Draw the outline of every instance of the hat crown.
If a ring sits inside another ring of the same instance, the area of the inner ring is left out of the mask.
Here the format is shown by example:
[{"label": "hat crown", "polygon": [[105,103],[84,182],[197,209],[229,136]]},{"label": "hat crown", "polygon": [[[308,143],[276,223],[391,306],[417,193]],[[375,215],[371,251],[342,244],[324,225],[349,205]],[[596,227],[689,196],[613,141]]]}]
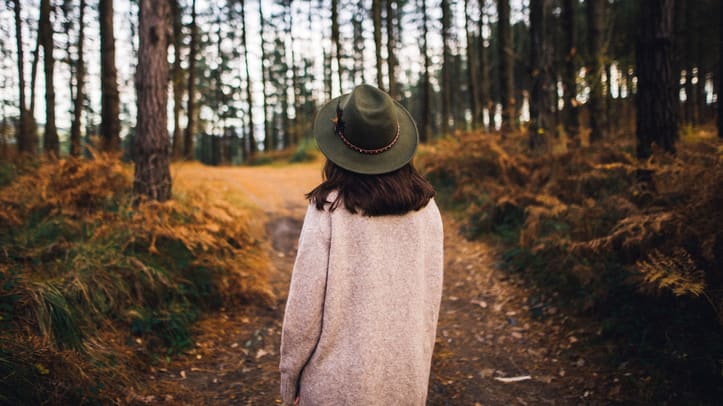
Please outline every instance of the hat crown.
[{"label": "hat crown", "polygon": [[339,106],[342,111],[342,119],[344,123],[344,136],[349,142],[358,147],[371,150],[382,148],[388,145],[395,139],[398,129],[398,121],[394,102],[390,96],[375,87],[368,85],[360,85],[353,90],[346,102]]}]

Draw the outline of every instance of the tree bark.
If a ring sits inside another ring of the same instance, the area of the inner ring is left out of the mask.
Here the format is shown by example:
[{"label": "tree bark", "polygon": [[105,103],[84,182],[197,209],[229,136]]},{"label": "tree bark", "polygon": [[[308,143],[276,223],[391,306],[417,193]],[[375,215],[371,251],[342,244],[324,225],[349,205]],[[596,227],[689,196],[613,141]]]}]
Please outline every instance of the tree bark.
[{"label": "tree bark", "polygon": [[267,89],[267,81],[268,73],[266,69],[266,63],[267,57],[266,53],[265,30],[265,21],[263,11],[262,0],[259,0],[259,22],[260,26],[259,31],[261,51],[262,89],[264,126],[264,147],[265,153],[276,149],[276,144],[272,138],[269,120],[269,109]]},{"label": "tree bark", "polygon": [[364,0],[359,0],[354,15],[352,22],[353,26],[353,46],[354,50],[353,67],[354,71],[352,77],[355,84],[362,83],[366,83],[365,76],[364,55],[364,39],[363,35],[364,31],[364,16],[366,12]]},{"label": "tree bark", "polygon": [[81,152],[81,116],[84,97],[84,81],[85,75],[84,52],[84,28],[85,0],[80,0],[80,6],[78,30],[78,38],[76,66],[76,87],[73,111],[73,119],[71,124],[70,143],[70,154],[73,156],[80,156]]},{"label": "tree bark", "polygon": [[[485,107],[488,113],[489,123],[487,129],[494,128],[494,104],[491,99],[490,92],[490,74],[489,51],[485,45],[485,39],[483,35],[485,25],[485,21],[488,17],[485,11],[482,11],[479,20],[479,46],[478,50],[479,56],[479,76],[480,80],[479,93],[479,100],[480,114],[482,115]],[[480,0],[480,7],[485,10],[486,0]],[[481,121],[483,116],[480,116]]]},{"label": "tree bark", "polygon": [[396,52],[395,29],[395,9],[398,5],[395,0],[386,0],[386,22],[387,44],[387,68],[389,88],[389,94],[393,99],[398,100],[399,98],[396,71],[397,63]]},{"label": "tree bark", "polygon": [[[282,86],[280,98],[281,98],[281,102],[283,131],[282,140],[283,144],[283,148],[288,148],[292,145],[291,132],[291,122],[288,111],[290,106],[287,89],[289,85],[288,70],[288,65],[287,67],[287,71],[283,73]],[[287,51],[282,41],[283,52]],[[329,71],[328,81],[329,79],[329,86],[331,78]]]},{"label": "tree bark", "polygon": [[375,53],[377,80],[377,88],[384,89],[383,78],[383,74],[382,70],[383,64],[381,53],[382,46],[381,37],[381,0],[372,0],[372,9],[374,32]]},{"label": "tree bark", "polygon": [[187,88],[187,107],[186,111],[187,117],[187,124],[184,136],[184,144],[183,155],[186,160],[194,160],[194,148],[195,126],[196,116],[195,73],[197,46],[198,28],[196,22],[196,0],[192,0],[191,13],[192,16],[190,30],[189,55],[188,77]]},{"label": "tree bark", "polygon": [[466,48],[468,81],[469,93],[468,91],[471,116],[471,127],[476,129],[481,121],[481,116],[478,103],[479,99],[477,77],[478,79],[477,68],[477,59],[475,53],[475,49],[473,45],[473,36],[470,25],[470,18],[468,12],[469,4],[469,0],[464,0],[465,25],[465,29],[467,45]]},{"label": "tree bark", "polygon": [[723,7],[719,7],[719,65],[719,73],[717,95],[718,119],[718,137],[723,139],[723,68]]},{"label": "tree bark", "polygon": [[563,37],[563,47],[565,54],[565,68],[562,82],[563,88],[563,113],[565,124],[565,129],[568,137],[575,144],[579,144],[579,125],[577,95],[577,72],[576,59],[577,51],[575,43],[575,12],[577,0],[563,0],[561,17],[562,21]]},{"label": "tree bark", "polygon": [[289,134],[293,144],[298,144],[300,140],[300,134],[297,127],[300,117],[299,117],[301,109],[299,101],[300,100],[299,93],[299,81],[296,60],[294,36],[292,35],[293,31],[293,13],[291,7],[291,0],[286,0],[286,8],[288,16],[287,34],[290,39],[291,59],[292,87],[292,93],[294,97],[293,102],[294,114],[295,114],[292,127],[295,130]]},{"label": "tree bark", "polygon": [[135,141],[136,154],[135,155],[134,194],[160,201],[168,200],[171,196],[170,153],[170,142],[167,130],[167,105],[168,65],[167,58],[169,5],[168,0],[140,0],[139,27],[139,53],[136,77],[138,113]]},{"label": "tree bark", "polygon": [[452,99],[451,92],[452,88],[451,83],[452,57],[450,47],[450,29],[452,18],[449,0],[441,0],[442,15],[441,20],[442,28],[441,32],[442,36],[443,55],[442,68],[442,82],[441,86],[442,98],[442,115],[441,130],[444,135],[449,134],[454,125],[450,125],[450,119]]},{"label": "tree bark", "polygon": [[588,69],[590,92],[589,106],[590,126],[590,143],[597,141],[604,137],[606,122],[602,79],[603,67],[603,48],[605,21],[605,6],[606,0],[587,0],[587,12],[588,34],[590,57]]},{"label": "tree bark", "polygon": [[510,22],[510,7],[509,0],[498,0],[497,4],[498,12],[498,42],[499,58],[500,98],[502,110],[501,113],[501,130],[503,133],[510,132],[513,128],[516,117],[516,105],[514,83],[514,69],[513,50]]},{"label": "tree bark", "polygon": [[323,78],[324,86],[324,91],[327,100],[333,99],[332,84],[332,57],[326,49],[322,49]]},{"label": "tree bark", "polygon": [[41,22],[39,18],[38,25],[38,35],[36,39],[35,47],[32,54],[31,67],[30,90],[30,98],[29,115],[30,119],[34,124],[35,118],[36,89],[37,75],[38,66],[39,58],[39,52],[41,44],[41,38],[39,34]]},{"label": "tree bark", "polygon": [[222,75],[227,64],[223,55],[222,43],[224,36],[222,32],[222,24],[220,15],[216,15],[216,20],[215,24],[216,30],[215,36],[216,44],[216,54],[219,58],[219,62],[216,68],[211,71],[211,76],[213,80],[213,88],[214,94],[213,101],[210,103],[216,115],[211,126],[211,135],[215,156],[214,165],[222,165],[227,163],[224,159],[225,155],[224,144],[221,140],[224,129],[224,118],[221,117],[220,112],[223,97],[222,84]]},{"label": "tree bark", "polygon": [[430,78],[430,62],[428,46],[428,24],[427,5],[426,0],[421,0],[423,32],[422,45],[422,52],[424,61],[423,82],[423,89],[422,112],[420,123],[420,141],[425,142],[429,141],[429,122],[431,117],[430,104],[431,93]]},{"label": "tree bark", "polygon": [[530,0],[530,37],[531,42],[530,51],[532,86],[530,101],[529,145],[532,150],[538,148],[546,144],[546,135],[552,127],[551,122],[552,116],[550,95],[552,82],[550,77],[551,55],[551,48],[546,35],[546,26],[551,4],[549,0]]},{"label": "tree bark", "polygon": [[244,52],[244,57],[245,73],[247,81],[246,91],[248,107],[249,143],[249,158],[251,158],[255,155],[257,148],[255,137],[253,113],[252,82],[249,73],[249,68],[248,64],[249,60],[248,55],[248,47],[246,27],[245,0],[240,1],[241,6],[242,28],[242,37]]},{"label": "tree bark", "polygon": [[19,97],[19,118],[16,133],[16,137],[18,152],[21,154],[34,152],[33,144],[28,117],[29,112],[26,108],[25,90],[24,66],[22,33],[21,6],[19,0],[13,0],[13,4],[15,23],[17,54],[18,79]]},{"label": "tree bark", "polygon": [[174,58],[172,74],[173,94],[173,114],[174,126],[172,138],[172,159],[179,159],[184,156],[183,131],[180,124],[180,119],[182,110],[183,84],[184,86],[183,76],[183,72],[181,64],[181,53],[183,45],[183,37],[182,8],[179,0],[172,0],[171,7],[173,22],[173,36]]},{"label": "tree bark", "polygon": [[54,81],[53,30],[50,17],[51,8],[50,5],[50,0],[41,0],[40,21],[40,30],[38,34],[43,47],[44,59],[45,87],[45,95],[46,119],[43,142],[43,149],[47,155],[57,157],[59,156],[59,142],[55,120],[55,100]]},{"label": "tree bark", "polygon": [[342,69],[341,56],[341,48],[339,36],[338,7],[338,0],[331,0],[331,15],[332,19],[331,26],[331,37],[333,45],[334,53],[334,60],[336,61],[337,69],[337,75],[339,90],[340,93],[343,93]]},{"label": "tree bark", "polygon": [[117,79],[117,72],[115,62],[115,48],[113,16],[113,0],[99,0],[101,57],[101,113],[102,119],[101,130],[103,141],[103,149],[106,151],[118,151],[120,147],[119,94]]},{"label": "tree bark", "polygon": [[673,62],[672,21],[675,0],[642,0],[638,22],[639,30],[636,51],[636,69],[638,78],[637,93],[637,146],[636,151],[638,159],[647,159],[652,153],[651,148],[652,142],[669,152],[674,153],[678,127],[677,114],[677,96],[675,92],[677,85],[672,69]]}]

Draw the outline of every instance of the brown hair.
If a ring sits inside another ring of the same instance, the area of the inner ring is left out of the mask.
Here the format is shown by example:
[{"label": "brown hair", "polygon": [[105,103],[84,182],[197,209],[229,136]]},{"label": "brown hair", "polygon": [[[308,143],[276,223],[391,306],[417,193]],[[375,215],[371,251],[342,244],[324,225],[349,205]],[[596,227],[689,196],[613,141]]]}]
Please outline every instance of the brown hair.
[{"label": "brown hair", "polygon": [[[394,172],[376,175],[365,175],[349,171],[338,166],[328,159],[322,172],[323,182],[307,194],[306,198],[315,205],[318,210],[323,210],[326,204],[330,204],[329,210],[334,211],[342,201],[346,209],[352,213],[360,213],[367,216],[400,215],[423,208],[435,194],[432,185],[418,173],[410,162]],[[328,201],[326,197],[333,191],[337,192],[336,198],[332,201]]]}]

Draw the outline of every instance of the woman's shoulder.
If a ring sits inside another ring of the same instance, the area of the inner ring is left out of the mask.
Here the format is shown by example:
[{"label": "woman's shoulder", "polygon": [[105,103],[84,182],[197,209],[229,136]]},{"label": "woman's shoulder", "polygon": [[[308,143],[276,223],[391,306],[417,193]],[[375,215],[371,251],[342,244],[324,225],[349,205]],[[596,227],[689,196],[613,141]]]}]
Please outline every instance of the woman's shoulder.
[{"label": "woman's shoulder", "polygon": [[431,198],[425,207],[419,210],[425,217],[425,222],[438,231],[441,232],[443,231],[443,222],[440,210],[439,209],[434,198]]}]

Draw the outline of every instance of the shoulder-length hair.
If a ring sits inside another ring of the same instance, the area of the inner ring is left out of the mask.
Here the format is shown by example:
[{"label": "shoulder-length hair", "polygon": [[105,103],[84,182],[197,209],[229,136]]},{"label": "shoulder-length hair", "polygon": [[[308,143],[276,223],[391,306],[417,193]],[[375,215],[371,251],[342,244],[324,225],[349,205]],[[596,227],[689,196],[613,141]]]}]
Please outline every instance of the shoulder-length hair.
[{"label": "shoulder-length hair", "polygon": [[[376,175],[367,175],[355,173],[342,168],[327,159],[323,172],[323,182],[307,194],[306,198],[320,210],[324,210],[324,206],[329,204],[328,209],[333,212],[342,201],[345,208],[352,213],[359,213],[366,216],[401,215],[411,211],[416,211],[426,206],[435,193],[431,184],[419,174],[410,162],[394,172]],[[330,202],[328,199],[331,192],[336,192],[336,196]]]}]

